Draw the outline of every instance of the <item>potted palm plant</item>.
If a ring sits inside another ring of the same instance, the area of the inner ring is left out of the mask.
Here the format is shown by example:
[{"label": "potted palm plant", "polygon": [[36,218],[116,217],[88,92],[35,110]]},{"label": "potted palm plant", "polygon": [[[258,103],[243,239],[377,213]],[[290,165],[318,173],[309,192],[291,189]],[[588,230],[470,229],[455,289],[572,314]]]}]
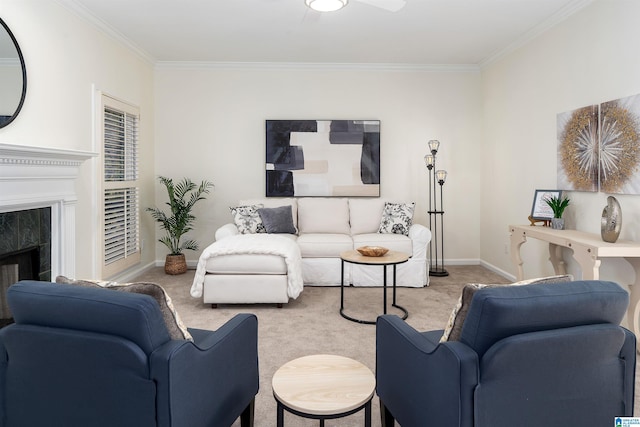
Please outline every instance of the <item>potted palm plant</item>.
[{"label": "potted palm plant", "polygon": [[570,200],[566,197],[562,198],[559,196],[552,196],[545,199],[545,201],[552,210],[554,215],[551,222],[553,229],[564,229],[564,220],[562,216],[566,207],[570,204]]},{"label": "potted palm plant", "polygon": [[206,199],[203,195],[209,193],[209,188],[214,185],[204,179],[198,186],[188,178],[184,178],[179,182],[174,184],[171,178],[159,176],[159,181],[166,187],[169,201],[165,203],[170,207],[170,212],[166,213],[158,208],[147,208],[151,215],[160,225],[162,229],[166,231],[166,235],[157,240],[166,245],[170,252],[166,257],[165,264],[165,273],[170,274],[181,274],[186,272],[187,266],[183,250],[198,250],[198,242],[192,239],[182,240],[183,235],[192,230],[196,218],[192,213],[193,206],[200,200]]}]

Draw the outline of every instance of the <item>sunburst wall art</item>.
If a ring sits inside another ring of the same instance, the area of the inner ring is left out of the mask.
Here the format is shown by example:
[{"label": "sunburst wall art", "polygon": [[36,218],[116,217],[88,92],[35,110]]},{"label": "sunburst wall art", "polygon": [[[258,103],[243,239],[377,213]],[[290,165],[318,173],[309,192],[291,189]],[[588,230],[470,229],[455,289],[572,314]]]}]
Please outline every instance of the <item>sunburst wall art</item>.
[{"label": "sunburst wall art", "polygon": [[607,193],[630,194],[640,194],[640,176],[638,176],[640,156],[640,101],[640,94],[600,104],[600,158],[599,162],[600,168],[600,190]]},{"label": "sunburst wall art", "polygon": [[640,95],[633,96],[558,114],[557,119],[558,154],[558,174],[557,183],[559,189],[578,191],[602,191],[608,193],[631,194],[640,194],[640,177],[637,173],[640,169]]},{"label": "sunburst wall art", "polygon": [[563,190],[598,191],[598,105],[593,105],[568,112],[558,114],[557,119],[558,147],[558,174],[557,183],[558,188]]}]

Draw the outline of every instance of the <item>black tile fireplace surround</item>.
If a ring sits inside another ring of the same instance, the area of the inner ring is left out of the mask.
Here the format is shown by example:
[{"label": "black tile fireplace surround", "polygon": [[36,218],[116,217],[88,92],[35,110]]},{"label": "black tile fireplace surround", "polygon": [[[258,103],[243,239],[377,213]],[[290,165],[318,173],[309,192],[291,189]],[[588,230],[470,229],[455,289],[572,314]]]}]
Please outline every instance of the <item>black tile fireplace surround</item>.
[{"label": "black tile fireplace surround", "polygon": [[20,279],[30,279],[51,281],[51,207],[41,208],[4,213],[0,213],[0,265],[17,263],[25,265],[20,268]]}]

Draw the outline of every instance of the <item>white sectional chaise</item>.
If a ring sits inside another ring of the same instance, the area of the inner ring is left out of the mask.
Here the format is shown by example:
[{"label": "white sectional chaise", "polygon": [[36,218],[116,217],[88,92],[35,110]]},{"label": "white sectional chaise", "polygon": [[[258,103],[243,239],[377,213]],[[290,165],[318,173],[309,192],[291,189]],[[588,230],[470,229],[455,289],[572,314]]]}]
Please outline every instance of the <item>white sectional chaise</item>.
[{"label": "white sectional chaise", "polygon": [[[241,200],[235,210],[266,208],[259,213],[276,212],[272,208],[290,206],[292,228],[293,233],[264,233],[264,229],[255,231],[255,225],[238,222],[225,224],[215,232],[215,242],[206,249],[200,258],[191,294],[214,306],[219,303],[276,303],[280,305],[298,296],[303,285],[339,286],[341,282],[341,266],[340,253],[363,246],[380,246],[410,254],[409,262],[397,266],[397,286],[422,287],[428,285],[427,251],[431,236],[430,230],[423,225],[411,223],[406,236],[401,227],[391,232],[388,226],[379,233],[384,212],[389,220],[389,208],[405,205],[397,201],[385,209],[387,201],[382,199],[344,198],[290,198],[282,199],[267,198],[263,199]],[[344,283],[356,286],[383,286],[383,268],[345,263]],[[388,269],[388,283],[391,284],[393,269]],[[253,234],[246,230],[263,232]]]}]

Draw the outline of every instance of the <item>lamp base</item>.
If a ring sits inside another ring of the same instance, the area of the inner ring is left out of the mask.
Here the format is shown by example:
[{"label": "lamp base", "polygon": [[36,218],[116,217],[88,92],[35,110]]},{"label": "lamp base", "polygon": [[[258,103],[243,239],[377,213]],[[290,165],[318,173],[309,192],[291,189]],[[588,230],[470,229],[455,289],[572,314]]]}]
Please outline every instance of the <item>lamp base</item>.
[{"label": "lamp base", "polygon": [[442,268],[435,268],[429,270],[429,276],[440,277],[445,277],[449,275],[449,274],[446,269]]}]

